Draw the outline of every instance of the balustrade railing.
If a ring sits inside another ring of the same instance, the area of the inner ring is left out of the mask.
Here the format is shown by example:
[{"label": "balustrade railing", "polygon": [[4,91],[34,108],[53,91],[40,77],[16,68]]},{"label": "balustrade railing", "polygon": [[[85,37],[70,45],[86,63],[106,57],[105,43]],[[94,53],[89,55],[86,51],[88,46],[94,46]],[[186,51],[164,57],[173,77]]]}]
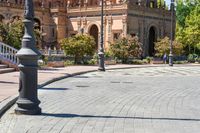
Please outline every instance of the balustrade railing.
[{"label": "balustrade railing", "polygon": [[65,56],[65,54],[64,50],[40,50],[40,52],[42,55],[51,56]]},{"label": "balustrade railing", "polygon": [[0,60],[4,60],[9,62],[10,63],[14,64],[15,66],[17,63],[17,59],[16,54],[18,51],[18,50],[12,47],[1,42],[0,43]]}]

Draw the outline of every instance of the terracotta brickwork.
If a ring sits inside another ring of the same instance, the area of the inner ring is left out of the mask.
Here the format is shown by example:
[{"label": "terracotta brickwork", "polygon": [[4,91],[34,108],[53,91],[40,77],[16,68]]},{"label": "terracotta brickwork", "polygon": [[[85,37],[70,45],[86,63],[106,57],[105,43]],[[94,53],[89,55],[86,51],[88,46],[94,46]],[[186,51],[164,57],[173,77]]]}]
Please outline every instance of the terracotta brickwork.
[{"label": "terracotta brickwork", "polygon": [[[170,35],[170,31],[171,15],[170,11],[165,9],[165,7],[158,7],[157,0],[105,0],[104,5],[104,40],[105,48],[108,49],[109,47],[109,42],[113,42],[113,41],[121,36],[125,36],[129,35],[134,36],[138,36],[140,41],[143,43],[144,52],[143,55],[148,57],[148,55],[153,56],[154,52],[154,45],[151,41],[155,41],[159,38]],[[46,47],[53,47],[60,48],[59,43],[58,43],[60,39],[82,33],[87,34],[94,36],[97,44],[97,49],[99,42],[100,38],[101,14],[101,0],[35,0],[35,16],[39,23],[43,34],[43,42]],[[0,21],[4,22],[8,22],[12,20],[15,16],[23,17],[23,0],[10,0],[9,2],[1,1],[0,4]],[[175,22],[174,24],[174,30],[175,28]]]}]

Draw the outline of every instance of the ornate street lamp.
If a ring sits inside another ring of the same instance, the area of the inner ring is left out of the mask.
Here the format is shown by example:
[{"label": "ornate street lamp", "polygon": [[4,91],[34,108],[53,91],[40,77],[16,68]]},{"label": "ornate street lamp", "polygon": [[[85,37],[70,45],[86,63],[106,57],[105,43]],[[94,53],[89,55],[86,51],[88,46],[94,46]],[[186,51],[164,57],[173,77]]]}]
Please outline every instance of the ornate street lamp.
[{"label": "ornate street lamp", "polygon": [[174,37],[173,33],[174,29],[173,31],[174,16],[174,0],[171,0],[171,33],[170,44],[170,48],[169,61],[169,66],[173,66],[173,35]]},{"label": "ornate street lamp", "polygon": [[100,48],[98,53],[99,57],[99,66],[98,70],[101,71],[105,71],[104,58],[104,43],[103,45],[104,41],[104,30],[103,32],[104,28],[103,25],[104,27],[104,21],[103,23],[104,19],[103,16],[104,18],[104,0],[101,0],[101,33]]},{"label": "ornate street lamp", "polygon": [[33,32],[34,17],[34,13],[33,0],[25,0],[25,9],[24,18],[23,22],[25,26],[25,32],[22,41],[22,47],[17,54],[17,56],[19,60],[19,64],[18,66],[20,71],[19,88],[19,97],[17,101],[17,108],[15,109],[15,113],[18,114],[23,114],[32,115],[41,114],[41,108],[39,107],[40,101],[38,100],[37,87],[37,80],[38,78],[37,73],[38,63],[37,65],[38,58],[40,54],[37,49],[35,44],[35,40]]}]

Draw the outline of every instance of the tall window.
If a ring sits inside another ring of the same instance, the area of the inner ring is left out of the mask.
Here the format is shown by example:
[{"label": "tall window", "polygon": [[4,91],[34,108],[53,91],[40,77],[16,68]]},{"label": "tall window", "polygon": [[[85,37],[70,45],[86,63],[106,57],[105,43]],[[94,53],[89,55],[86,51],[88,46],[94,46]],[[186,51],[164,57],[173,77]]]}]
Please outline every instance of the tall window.
[{"label": "tall window", "polygon": [[114,41],[115,40],[119,39],[120,35],[120,33],[114,33],[113,36]]},{"label": "tall window", "polygon": [[3,22],[4,17],[1,15],[0,16],[0,23]]},{"label": "tall window", "polygon": [[155,8],[155,3],[156,2],[152,1],[150,3],[150,8]]},{"label": "tall window", "polygon": [[56,29],[52,28],[52,37],[55,37],[55,30]]}]

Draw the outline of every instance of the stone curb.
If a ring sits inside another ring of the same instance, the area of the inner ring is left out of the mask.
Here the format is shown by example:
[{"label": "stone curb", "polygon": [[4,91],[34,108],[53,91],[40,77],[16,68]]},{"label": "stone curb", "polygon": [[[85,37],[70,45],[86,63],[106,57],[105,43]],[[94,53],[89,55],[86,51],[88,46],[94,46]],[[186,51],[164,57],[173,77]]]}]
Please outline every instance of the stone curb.
[{"label": "stone curb", "polygon": [[[12,96],[8,98],[0,103],[0,118],[2,117],[4,113],[14,105],[17,100],[18,96],[19,95],[15,95],[13,96]],[[43,83],[40,85],[38,85],[38,89],[39,89],[47,85],[52,83],[66,78],[71,77],[78,75],[79,75],[92,72],[99,71],[95,69],[96,70],[90,70],[86,71],[78,72],[71,74],[67,74],[67,75],[55,78],[52,79]],[[152,65],[144,66],[146,65],[142,66],[141,65],[139,66],[133,66],[113,68],[106,68],[106,70],[110,70],[123,69],[140,68],[153,67],[166,67],[166,65],[154,65],[150,66]],[[177,67],[176,65],[175,67]]]},{"label": "stone curb", "polygon": [[16,101],[18,97],[18,95],[13,95],[15,96],[12,96],[6,99],[0,103],[0,119],[6,111],[15,104]]}]

